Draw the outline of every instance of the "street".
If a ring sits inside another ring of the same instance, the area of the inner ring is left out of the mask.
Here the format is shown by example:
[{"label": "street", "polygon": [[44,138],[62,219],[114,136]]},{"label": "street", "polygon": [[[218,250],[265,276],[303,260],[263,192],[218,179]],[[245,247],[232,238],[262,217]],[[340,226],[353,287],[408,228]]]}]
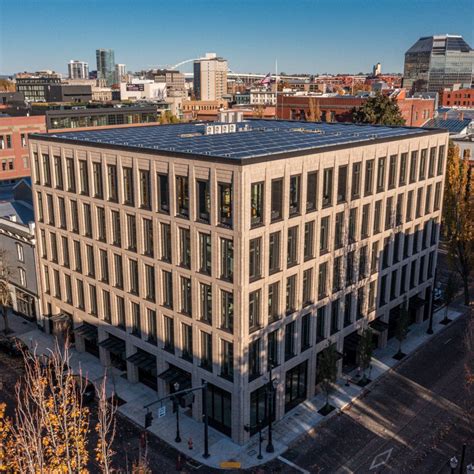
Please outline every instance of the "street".
[{"label": "street", "polygon": [[[351,408],[330,419],[312,434],[301,438],[283,456],[299,467],[312,473],[325,472],[337,473],[350,472],[409,472],[424,473],[449,472],[447,462],[455,453],[459,461],[463,442],[467,444],[465,465],[474,462],[474,428],[468,426],[463,413],[463,408],[474,401],[469,400],[464,385],[464,353],[462,342],[466,320],[465,315],[448,327],[395,369],[379,380],[364,397],[356,401]],[[278,460],[266,466],[266,472],[282,472],[292,473],[299,472]]]}]

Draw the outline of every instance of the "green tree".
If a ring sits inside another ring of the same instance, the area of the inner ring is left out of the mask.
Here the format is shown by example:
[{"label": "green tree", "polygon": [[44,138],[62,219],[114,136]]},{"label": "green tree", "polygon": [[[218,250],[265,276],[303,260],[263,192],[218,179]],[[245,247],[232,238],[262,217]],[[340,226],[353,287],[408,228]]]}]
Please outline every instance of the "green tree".
[{"label": "green tree", "polygon": [[373,341],[373,331],[369,328],[367,328],[362,331],[357,350],[357,355],[358,363],[362,371],[362,376],[361,383],[364,384],[367,382],[366,372],[370,365],[372,358],[373,350],[374,346]]},{"label": "green tree", "polygon": [[445,311],[445,316],[441,323],[443,324],[447,324],[452,321],[448,317],[449,308],[455,297],[458,291],[458,281],[456,277],[453,273],[450,273],[447,281],[446,286],[444,293]]},{"label": "green tree", "polygon": [[317,369],[319,373],[319,377],[321,381],[321,387],[326,397],[326,402],[322,410],[327,412],[330,411],[329,397],[333,389],[333,385],[337,379],[337,366],[338,356],[335,344],[331,344],[321,352]]},{"label": "green tree", "polygon": [[403,117],[395,99],[393,99],[385,95],[379,93],[374,96],[367,99],[361,107],[355,108],[352,111],[352,118],[355,123],[361,123],[377,125],[396,126],[400,126],[405,124],[405,120]]},{"label": "green tree", "polygon": [[445,182],[443,213],[443,228],[447,246],[449,261],[462,280],[464,292],[464,305],[470,305],[469,281],[474,262],[474,201],[471,195],[471,174],[468,160],[460,159],[459,148],[450,142],[448,149]]},{"label": "green tree", "polygon": [[406,339],[408,331],[409,321],[409,315],[407,307],[407,302],[405,299],[400,306],[400,310],[399,317],[396,322],[395,335],[396,338],[399,342],[399,348],[397,354],[393,357],[400,359],[406,355],[402,351],[402,342]]}]

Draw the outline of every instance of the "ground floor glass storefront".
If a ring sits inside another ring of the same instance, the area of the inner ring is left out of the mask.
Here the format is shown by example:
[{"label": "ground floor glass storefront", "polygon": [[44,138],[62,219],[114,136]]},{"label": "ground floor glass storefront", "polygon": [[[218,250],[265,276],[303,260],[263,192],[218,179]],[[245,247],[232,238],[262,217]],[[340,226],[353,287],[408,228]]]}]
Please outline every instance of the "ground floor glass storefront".
[{"label": "ground floor glass storefront", "polygon": [[304,361],[304,362],[287,371],[285,382],[285,412],[287,412],[306,399],[307,395],[307,371],[308,361]]},{"label": "ground floor glass storefront", "polygon": [[232,427],[232,423],[231,419],[232,415],[232,397],[230,393],[212,384],[208,383],[207,388],[207,409],[209,425],[228,436],[231,436]]}]

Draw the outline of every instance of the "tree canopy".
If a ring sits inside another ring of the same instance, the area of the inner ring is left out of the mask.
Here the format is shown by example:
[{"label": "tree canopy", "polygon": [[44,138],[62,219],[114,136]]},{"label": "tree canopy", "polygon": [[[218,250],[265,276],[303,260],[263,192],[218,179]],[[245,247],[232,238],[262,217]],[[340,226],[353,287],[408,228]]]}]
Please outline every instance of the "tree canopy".
[{"label": "tree canopy", "polygon": [[377,125],[400,126],[405,124],[405,120],[403,117],[396,101],[390,97],[380,94],[376,94],[376,95],[367,99],[361,107],[355,108],[352,111],[352,118],[355,123],[361,123]]}]

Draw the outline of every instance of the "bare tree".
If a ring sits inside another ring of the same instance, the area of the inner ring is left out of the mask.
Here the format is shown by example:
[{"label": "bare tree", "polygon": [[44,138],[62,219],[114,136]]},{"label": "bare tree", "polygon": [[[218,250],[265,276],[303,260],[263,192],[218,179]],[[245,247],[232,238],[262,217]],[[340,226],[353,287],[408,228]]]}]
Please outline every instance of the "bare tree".
[{"label": "bare tree", "polygon": [[467,317],[466,331],[464,334],[464,340],[465,360],[464,364],[465,384],[467,394],[465,406],[466,406],[466,417],[471,426],[471,429],[474,428],[474,310],[471,309]]},{"label": "bare tree", "polygon": [[3,330],[6,335],[11,332],[8,321],[8,312],[12,305],[12,300],[10,288],[9,283],[11,279],[12,273],[12,269],[9,263],[8,255],[5,249],[0,249],[0,305],[2,309],[3,325]]}]

